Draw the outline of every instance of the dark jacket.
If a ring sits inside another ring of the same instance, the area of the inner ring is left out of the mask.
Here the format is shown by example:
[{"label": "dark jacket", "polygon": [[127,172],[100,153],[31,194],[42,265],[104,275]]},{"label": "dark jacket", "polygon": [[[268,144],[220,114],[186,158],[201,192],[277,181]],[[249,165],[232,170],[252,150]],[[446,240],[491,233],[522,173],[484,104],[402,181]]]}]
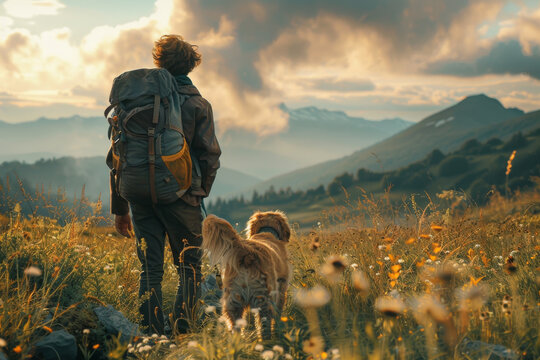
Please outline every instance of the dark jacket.
[{"label": "dark jacket", "polygon": [[[219,158],[221,154],[220,148],[216,137],[212,109],[210,103],[202,97],[196,87],[189,80],[181,82],[177,80],[179,87],[179,93],[190,95],[182,106],[182,118],[184,133],[186,139],[192,156],[198,159],[201,170],[201,187],[196,190],[190,189],[183,195],[181,199],[192,206],[199,206],[203,198],[209,195],[218,170],[220,166]],[[124,215],[129,212],[128,202],[119,195],[116,190],[114,175],[111,170],[110,180],[111,206],[111,214]],[[108,166],[112,169],[112,149],[109,149],[106,161]]]}]

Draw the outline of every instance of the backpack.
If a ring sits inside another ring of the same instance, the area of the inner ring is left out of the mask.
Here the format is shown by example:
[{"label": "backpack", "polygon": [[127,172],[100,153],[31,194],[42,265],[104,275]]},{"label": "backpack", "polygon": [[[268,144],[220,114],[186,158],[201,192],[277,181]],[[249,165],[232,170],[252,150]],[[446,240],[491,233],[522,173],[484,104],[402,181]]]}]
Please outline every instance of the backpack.
[{"label": "backpack", "polygon": [[148,203],[156,204],[173,202],[179,198],[190,188],[192,180],[192,160],[187,142],[183,130],[181,112],[181,107],[189,95],[178,94],[176,79],[165,69],[158,68],[154,69],[141,69],[125,72],[114,79],[109,99],[110,104],[104,112],[109,124],[108,136],[111,141],[113,173],[115,177],[115,184],[118,194],[129,202]]}]

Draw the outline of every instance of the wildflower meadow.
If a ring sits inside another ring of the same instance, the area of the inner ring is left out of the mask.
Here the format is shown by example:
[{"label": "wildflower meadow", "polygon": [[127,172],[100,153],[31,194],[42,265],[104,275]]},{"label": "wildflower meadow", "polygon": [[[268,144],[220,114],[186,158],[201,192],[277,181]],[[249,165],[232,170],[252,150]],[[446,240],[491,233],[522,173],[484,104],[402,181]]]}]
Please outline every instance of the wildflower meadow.
[{"label": "wildflower meadow", "polygon": [[[505,196],[493,192],[486,206],[479,207],[458,191],[447,191],[419,206],[418,196],[410,196],[399,203],[368,195],[321,215],[321,220],[308,229],[297,227],[288,248],[292,259],[293,275],[284,312],[274,323],[272,340],[262,341],[257,330],[258,309],[249,309],[231,332],[221,319],[219,305],[201,301],[189,320],[193,331],[188,334],[122,336],[108,333],[93,310],[97,306],[111,305],[133,323],[139,322],[138,278],[140,270],[133,238],[120,238],[100,215],[74,216],[62,223],[53,218],[23,215],[19,204],[15,204],[10,212],[2,215],[0,223],[0,358],[25,359],[34,357],[36,344],[56,332],[64,331],[76,339],[77,359],[449,359],[536,359],[540,357],[539,327],[540,283],[540,244],[538,240],[540,221],[540,192],[534,191]],[[171,255],[167,253],[164,281],[164,307],[166,315],[171,312],[176,280]],[[216,276],[216,269],[205,264],[205,276]]]}]

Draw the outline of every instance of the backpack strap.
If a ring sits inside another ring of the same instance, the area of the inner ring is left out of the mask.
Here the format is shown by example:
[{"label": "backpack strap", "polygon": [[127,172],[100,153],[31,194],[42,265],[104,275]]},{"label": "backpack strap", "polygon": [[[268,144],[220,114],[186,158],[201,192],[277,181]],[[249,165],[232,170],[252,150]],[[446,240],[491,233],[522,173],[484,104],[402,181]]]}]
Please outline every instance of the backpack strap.
[{"label": "backpack strap", "polygon": [[105,109],[104,114],[105,118],[108,118],[108,115],[111,110],[117,105],[118,105],[117,103],[113,103],[111,104]]},{"label": "backpack strap", "polygon": [[148,144],[149,166],[149,177],[151,198],[154,205],[157,204],[157,200],[155,178],[155,162],[156,158],[155,153],[155,128],[158,123],[159,118],[160,102],[160,96],[155,94],[154,99],[154,106],[152,124],[154,125],[148,129]]}]

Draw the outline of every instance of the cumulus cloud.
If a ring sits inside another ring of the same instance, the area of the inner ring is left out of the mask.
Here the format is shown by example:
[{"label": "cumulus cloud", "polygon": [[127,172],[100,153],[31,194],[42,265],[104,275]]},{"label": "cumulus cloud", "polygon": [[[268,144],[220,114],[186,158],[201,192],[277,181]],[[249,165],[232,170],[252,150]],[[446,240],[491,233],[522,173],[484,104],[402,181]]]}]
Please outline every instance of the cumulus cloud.
[{"label": "cumulus cloud", "polygon": [[[476,40],[477,46],[476,51],[464,57],[449,56],[438,61],[435,59],[426,65],[425,72],[432,74],[442,74],[469,77],[491,74],[525,74],[540,81],[540,8],[532,12],[523,10],[515,17],[502,21],[498,25],[499,30],[496,36],[490,39]],[[480,33],[485,32],[487,24],[481,29],[479,29]]]},{"label": "cumulus cloud", "polygon": [[[406,109],[431,109],[434,105],[445,105],[465,94],[493,88],[490,75],[496,74],[516,99],[520,99],[516,79],[539,78],[540,10],[524,12],[502,24],[500,15],[506,0],[406,0],[397,2],[389,0],[341,1],[317,0],[302,2],[253,0],[248,3],[240,0],[158,0],[153,13],[134,21],[116,26],[99,26],[75,43],[68,28],[60,28],[37,34],[13,27],[13,20],[0,19],[7,26],[0,34],[0,74],[4,83],[0,89],[10,89],[21,101],[78,104],[82,107],[99,110],[105,105],[113,78],[126,70],[152,66],[151,49],[155,40],[163,33],[178,33],[199,46],[204,60],[191,76],[203,94],[212,104],[220,129],[239,127],[263,134],[279,131],[287,126],[287,116],[277,104],[332,103],[344,109]],[[63,5],[57,0],[22,2],[59,11]],[[489,38],[487,24],[495,24],[501,28],[495,38]],[[14,0],[8,0],[3,6],[13,6]],[[476,76],[473,86],[466,78]],[[41,94],[31,93],[28,89],[41,90]]]},{"label": "cumulus cloud", "polygon": [[2,4],[7,14],[13,17],[27,19],[42,15],[56,15],[60,9],[65,8],[65,5],[58,0],[7,0]]},{"label": "cumulus cloud", "polygon": [[431,64],[427,67],[427,72],[432,73],[462,76],[469,77],[490,74],[526,74],[536,79],[540,80],[540,46],[535,45],[528,48],[526,53],[517,39],[504,42],[499,42],[493,45],[488,54],[480,57],[470,62],[449,61]]}]

